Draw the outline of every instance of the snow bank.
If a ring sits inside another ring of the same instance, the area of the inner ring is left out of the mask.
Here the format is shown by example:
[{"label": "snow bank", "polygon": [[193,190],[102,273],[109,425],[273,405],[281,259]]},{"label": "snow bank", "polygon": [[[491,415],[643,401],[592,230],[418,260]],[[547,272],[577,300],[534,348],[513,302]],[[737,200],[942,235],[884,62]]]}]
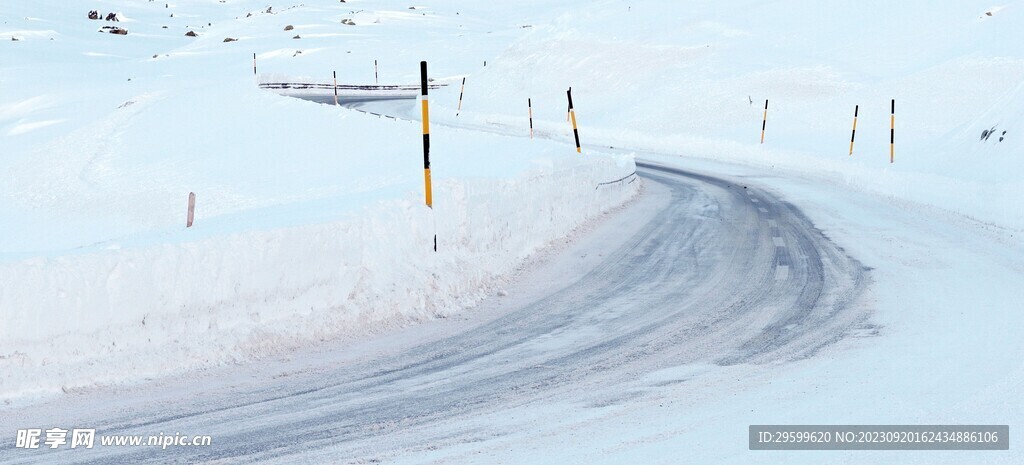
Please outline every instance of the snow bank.
[{"label": "snow bank", "polygon": [[[179,370],[248,359],[318,340],[362,334],[422,319],[446,316],[477,303],[524,259],[552,239],[566,236],[581,222],[628,200],[638,184],[625,182],[598,188],[598,182],[614,180],[632,163],[617,166],[613,161],[587,162],[580,160],[537,169],[514,179],[443,181],[436,186],[434,211],[426,208],[416,196],[374,204],[334,222],[213,237],[199,241],[0,263],[0,297],[6,313],[0,331],[0,395],[10,397],[172,373]],[[431,250],[435,226],[439,251]]]},{"label": "snow bank", "polygon": [[[0,355],[5,393],[113,380],[117,371],[154,373],[241,358],[308,339],[310,326],[331,334],[369,330],[371,321],[402,321],[467,305],[525,254],[631,195],[634,184],[613,193],[583,191],[630,173],[632,164],[596,154],[595,146],[613,146],[716,159],[815,177],[905,201],[924,203],[1008,228],[1023,228],[1021,166],[1024,63],[1020,8],[1007,4],[988,17],[974,2],[870,1],[834,5],[802,0],[781,3],[567,1],[479,2],[471,0],[427,1],[415,10],[394,2],[272,5],[246,0],[223,3],[195,0],[166,3],[111,0],[106,7],[132,19],[130,36],[99,34],[81,6],[58,0],[4,3],[0,15],[19,41],[1,40],[5,60],[0,65],[0,132],[5,150],[0,159],[0,312]],[[422,178],[417,125],[289,99],[258,90],[251,68],[255,52],[260,73],[328,79],[335,70],[342,84],[372,84],[378,69],[381,84],[416,84],[419,60],[427,60],[438,81],[468,75],[461,116],[455,117],[459,85],[432,92],[437,203],[435,212],[441,252],[416,262],[405,256],[421,249],[428,210],[418,207]],[[572,85],[585,158],[574,154],[565,113],[565,90]],[[888,164],[888,109],[896,98],[896,164]],[[565,210],[564,224],[551,222],[516,200]],[[185,200],[189,191],[198,193],[196,228],[183,229]],[[350,289],[369,289],[388,305],[361,307]],[[527,139],[526,98],[532,99],[537,134],[557,142]],[[853,105],[860,105],[856,151],[847,156]],[[770,99],[766,142],[759,144],[763,100]],[[168,361],[154,355],[173,348],[186,356]],[[465,125],[486,133],[454,130]],[[981,141],[982,130],[999,133]]]},{"label": "snow bank", "polygon": [[[415,84],[420,61],[432,44],[409,45],[417,27],[451,34],[458,24],[429,15],[389,16],[369,28],[339,24],[351,11],[346,4],[314,7],[279,5],[268,15],[264,3],[183,1],[165,8],[164,3],[112,2],[132,19],[130,36],[99,35],[80,7],[58,0],[0,6],[11,29],[29,29],[33,22],[45,21],[55,40],[6,41],[0,81],[11,92],[0,99],[0,132],[5,150],[0,163],[0,399],[22,398],[99,384],[116,383],[253,358],[330,338],[356,336],[419,320],[449,315],[476,304],[538,249],[634,195],[639,183],[600,184],[630,175],[635,169],[630,156],[580,156],[569,145],[434,126],[432,133],[433,210],[423,205],[422,135],[418,122],[383,119],[343,108],[282,97],[257,88],[251,66],[254,52],[262,72],[325,77],[355,48],[366,66],[363,78],[342,67],[342,83],[373,84],[373,55],[399,57],[381,61],[381,83]],[[463,60],[478,60],[469,53],[463,58],[431,62],[437,76],[456,74]],[[184,228],[188,192],[197,193],[195,227]],[[294,40],[286,23],[323,36]],[[507,37],[473,44],[494,47]],[[332,41],[334,32],[349,34],[344,42]],[[297,48],[318,53],[274,53]]]},{"label": "snow bank", "polygon": [[[544,136],[567,140],[565,91],[571,85],[583,142],[734,162],[778,170],[778,174],[812,175],[858,189],[954,211],[979,220],[1014,229],[1024,229],[1024,211],[1013,207],[1024,191],[1019,174],[1024,166],[1024,127],[1020,84],[1024,79],[1024,33],[1018,26],[1024,10],[1009,6],[990,17],[980,13],[976,2],[893,2],[871,1],[829,5],[808,1],[786,1],[783,14],[779,4],[741,4],[737,2],[624,2],[602,1],[535,28],[490,63],[469,75],[460,121],[519,134],[527,127],[526,99],[532,98],[535,125]],[[889,100],[896,99],[895,163],[889,164]],[[854,156],[848,154],[855,104],[860,107]],[[765,143],[759,144],[765,100],[769,101]],[[452,106],[458,89],[447,89],[439,100]],[[982,131],[996,127],[997,136],[980,142]]]}]

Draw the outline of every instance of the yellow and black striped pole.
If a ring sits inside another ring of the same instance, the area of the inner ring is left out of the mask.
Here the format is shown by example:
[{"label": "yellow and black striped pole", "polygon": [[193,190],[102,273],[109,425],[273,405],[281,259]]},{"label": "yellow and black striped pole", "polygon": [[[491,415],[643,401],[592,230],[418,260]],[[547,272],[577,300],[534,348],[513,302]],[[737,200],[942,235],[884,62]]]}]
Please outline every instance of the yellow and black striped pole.
[{"label": "yellow and black striped pole", "polygon": [[577,125],[571,93],[571,86],[567,92],[568,102],[568,108],[573,129],[577,152],[581,154],[581,148]]},{"label": "yellow and black striped pole", "polygon": [[852,156],[854,148],[854,143],[857,123],[857,119],[859,110],[859,105],[855,105],[855,112],[853,120],[853,126],[851,134],[851,138],[849,150],[849,155]]},{"label": "yellow and black striped pole", "polygon": [[456,116],[458,116],[461,110],[461,106],[463,98],[464,91],[466,79],[465,76],[462,80],[462,84],[461,85],[459,98]]},{"label": "yellow and black striped pole", "polygon": [[[425,191],[425,202],[428,207],[432,209],[432,189],[429,152],[430,152],[429,127],[428,81],[427,68],[427,62],[422,60],[420,64],[421,78],[421,100],[423,143],[423,156]],[[434,251],[437,252],[437,238],[435,232],[434,237]]]},{"label": "yellow and black striped pole", "polygon": [[334,102],[336,106],[339,104],[338,99],[338,88],[337,84],[336,71],[333,71],[334,87]]},{"label": "yellow and black striped pole", "polygon": [[768,108],[768,99],[766,99],[765,104],[763,117],[761,137],[760,143],[763,144],[764,142],[766,125],[766,121]]},{"label": "yellow and black striped pole", "polygon": [[530,136],[532,140],[534,136],[534,134],[532,116],[532,101],[529,97],[528,100],[528,112],[529,120]]},{"label": "yellow and black striped pole", "polygon": [[890,130],[890,163],[894,163],[894,139],[895,101],[893,98],[891,101],[891,107]]},{"label": "yellow and black striped pole", "polygon": [[430,151],[429,130],[429,115],[427,65],[427,61],[421,61],[420,65],[421,75],[421,99],[422,121],[423,145],[423,155],[425,190],[425,197],[426,205],[432,208],[432,193],[429,152]]}]

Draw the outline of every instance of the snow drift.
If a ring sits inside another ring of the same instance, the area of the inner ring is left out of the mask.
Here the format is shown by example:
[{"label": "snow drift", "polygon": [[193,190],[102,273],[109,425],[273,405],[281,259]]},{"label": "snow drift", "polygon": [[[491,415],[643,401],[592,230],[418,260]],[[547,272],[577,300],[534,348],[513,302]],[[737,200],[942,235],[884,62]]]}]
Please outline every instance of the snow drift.
[{"label": "snow drift", "polygon": [[[565,90],[571,85],[583,142],[738,163],[776,170],[780,174],[810,175],[872,193],[943,209],[1006,228],[1024,230],[1024,210],[1013,207],[1024,192],[1019,174],[1024,166],[1024,108],[1020,85],[1024,81],[1023,32],[1018,26],[1024,15],[1019,6],[1006,6],[987,16],[976,2],[897,2],[867,1],[835,5],[809,1],[784,2],[787,14],[780,13],[780,4],[742,4],[734,2],[631,2],[601,1],[538,26],[469,78],[461,118],[481,126],[520,134],[527,125],[526,98],[532,98],[535,124],[542,134],[565,139]],[[890,100],[896,99],[895,163],[889,164]],[[860,108],[854,154],[848,154],[855,104]],[[770,101],[765,143],[759,144],[765,99]],[[994,128],[998,135],[979,141],[982,132]],[[458,94],[450,87],[441,93]]]},{"label": "snow drift", "polygon": [[[11,92],[0,99],[0,129],[5,149],[0,164],[0,396],[8,399],[171,374],[194,368],[245,360],[327,339],[362,335],[428,318],[443,317],[472,306],[495,289],[535,251],[633,196],[640,183],[603,183],[623,178],[635,170],[630,156],[579,155],[568,145],[437,127],[433,130],[434,209],[423,205],[421,133],[417,122],[383,119],[342,108],[283,97],[258,89],[251,70],[252,52],[258,53],[261,69],[291,75],[330,74],[332,62],[360,43],[363,54],[400,50],[409,54],[410,23],[428,29],[453,27],[427,15],[375,14],[381,23],[340,24],[349,6],[331,6],[326,16],[320,8],[274,6],[273,14],[262,3],[186,1],[165,8],[164,3],[114,2],[133,32],[125,38],[98,34],[78,6],[50,1],[0,6],[4,18],[23,40],[5,43],[2,82]],[[382,62],[382,82],[416,85],[419,58]],[[184,228],[188,192],[197,193],[195,227]],[[461,67],[443,61],[432,68],[441,76]],[[372,84],[373,75],[357,80],[343,71],[343,82]],[[375,30],[361,42],[337,36]],[[294,24],[304,37],[300,43],[283,25]],[[274,52],[301,44],[302,54]],[[404,62],[411,73],[394,72]]]}]

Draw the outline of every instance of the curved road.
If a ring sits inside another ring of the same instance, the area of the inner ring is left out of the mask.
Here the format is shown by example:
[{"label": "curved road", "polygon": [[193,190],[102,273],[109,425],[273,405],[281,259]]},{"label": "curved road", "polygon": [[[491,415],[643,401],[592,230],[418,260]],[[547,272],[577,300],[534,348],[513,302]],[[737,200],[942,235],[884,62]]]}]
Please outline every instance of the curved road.
[{"label": "curved road", "polygon": [[[820,233],[797,208],[760,189],[713,177],[650,164],[637,163],[645,191],[634,204],[613,216],[601,230],[587,234],[562,257],[539,265],[524,278],[544,292],[519,299],[492,318],[398,352],[328,367],[313,375],[259,380],[260,389],[226,388],[194,402],[167,404],[153,403],[97,410],[73,419],[74,425],[91,425],[104,434],[152,434],[177,431],[213,435],[214,447],[168,449],[97,447],[91,450],[2,450],[5,458],[25,461],[116,463],[216,460],[300,460],[299,455],[359,463],[409,454],[413,451],[483,441],[497,433],[487,428],[487,418],[523,406],[552,409],[570,402],[598,406],[629,401],[624,385],[640,377],[670,367],[777,363],[805,358],[843,337],[869,316],[856,300],[868,282],[867,270]],[[483,303],[485,307],[502,307],[498,296]],[[511,295],[528,292],[513,286]]]}]

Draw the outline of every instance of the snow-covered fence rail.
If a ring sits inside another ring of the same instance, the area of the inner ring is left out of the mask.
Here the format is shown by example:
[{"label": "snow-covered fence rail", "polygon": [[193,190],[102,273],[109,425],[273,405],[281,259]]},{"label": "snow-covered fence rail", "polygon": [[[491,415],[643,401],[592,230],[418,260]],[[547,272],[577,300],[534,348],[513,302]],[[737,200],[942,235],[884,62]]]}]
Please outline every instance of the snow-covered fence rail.
[{"label": "snow-covered fence rail", "polygon": [[[315,100],[324,103],[337,102],[341,99],[355,99],[359,100],[374,99],[414,99],[419,95],[420,85],[371,85],[339,84],[331,82],[272,81],[274,82],[260,82],[257,87],[285,96],[297,97]],[[427,87],[432,90],[441,89],[448,84],[431,84]]]},{"label": "snow-covered fence rail", "polygon": [[615,184],[627,180],[625,179],[635,178],[629,182],[631,183],[635,181],[636,171],[634,171],[628,175],[619,178],[612,181],[602,182],[598,183],[595,189],[598,189],[603,186]]},{"label": "snow-covered fence rail", "polygon": [[[277,90],[319,90],[330,91],[335,88],[335,84],[328,82],[324,83],[320,82],[262,82],[257,85],[262,89]],[[404,92],[412,92],[414,96],[410,97],[414,99],[421,86],[416,85],[370,85],[338,84],[336,88],[340,91],[350,91],[354,90],[363,91],[381,91]],[[432,90],[440,89],[447,86],[447,84],[431,84],[427,87]]]}]

